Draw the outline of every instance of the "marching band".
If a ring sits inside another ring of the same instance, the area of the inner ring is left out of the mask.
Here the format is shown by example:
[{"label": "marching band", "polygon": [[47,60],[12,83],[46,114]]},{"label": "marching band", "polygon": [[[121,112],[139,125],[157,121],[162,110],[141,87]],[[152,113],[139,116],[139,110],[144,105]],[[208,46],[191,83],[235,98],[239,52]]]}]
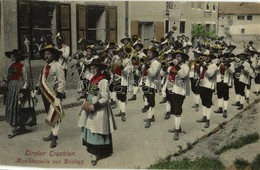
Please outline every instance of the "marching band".
[{"label": "marching band", "polygon": [[[236,47],[235,45],[224,43],[223,36],[215,40],[209,37],[204,43],[198,41],[196,47],[189,41],[189,37],[182,35],[177,36],[177,40],[173,42],[172,32],[158,41],[155,37],[151,41],[151,45],[147,48],[143,49],[144,45],[141,42],[141,37],[137,35],[133,35],[131,39],[128,35],[121,40],[122,47],[114,42],[106,42],[111,50],[104,49],[102,53],[103,62],[108,65],[107,76],[110,81],[111,105],[114,105],[117,99],[120,112],[114,116],[120,116],[122,121],[126,121],[126,106],[127,94],[133,87],[133,96],[127,100],[135,102],[137,91],[141,88],[143,93],[144,107],[140,110],[144,113],[147,113],[145,128],[149,128],[155,120],[155,96],[157,92],[163,95],[163,100],[159,102],[166,105],[166,111],[164,119],[169,119],[171,114],[175,116],[175,128],[169,130],[169,132],[175,132],[174,140],[180,139],[178,133],[181,132],[180,121],[180,116],[182,112],[181,106],[186,96],[190,95],[191,90],[193,94],[195,103],[192,107],[198,112],[200,100],[202,107],[202,118],[196,121],[200,123],[203,122],[206,129],[210,126],[210,122],[211,108],[213,104],[212,97],[216,93],[218,100],[218,109],[213,112],[222,114],[225,119],[228,115],[229,88],[234,87],[236,94],[236,101],[234,106],[238,106],[238,110],[243,109],[243,105],[248,99],[251,86],[251,79],[255,79],[255,94],[259,96],[259,54],[253,46],[252,40],[244,48],[244,52],[236,55],[232,52]],[[189,54],[192,48],[193,55]]]}]

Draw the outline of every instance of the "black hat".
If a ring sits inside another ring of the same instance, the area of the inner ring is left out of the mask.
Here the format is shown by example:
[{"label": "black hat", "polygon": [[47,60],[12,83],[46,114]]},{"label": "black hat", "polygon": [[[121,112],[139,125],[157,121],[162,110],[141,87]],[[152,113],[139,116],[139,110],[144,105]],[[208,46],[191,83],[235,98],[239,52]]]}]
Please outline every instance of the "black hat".
[{"label": "black hat", "polygon": [[211,60],[214,59],[218,58],[213,54],[208,52],[206,52],[202,54],[203,56],[210,57]]},{"label": "black hat", "polygon": [[237,47],[235,45],[231,45],[231,43],[228,47],[228,48],[232,48],[235,49]]},{"label": "black hat", "polygon": [[185,53],[181,51],[178,50],[173,52],[173,56],[175,59],[177,55],[180,54],[182,59],[182,61],[186,61],[189,60],[189,55],[188,55]]},{"label": "black hat", "polygon": [[147,51],[152,51],[156,57],[159,56],[159,53],[154,46],[152,46],[148,47],[148,48],[143,50],[143,51],[147,56]]},{"label": "black hat", "polygon": [[248,55],[253,56],[258,53],[257,51],[249,50],[247,52]]},{"label": "black hat", "polygon": [[9,51],[5,52],[5,56],[9,58],[12,56],[10,55],[14,55],[14,56],[16,60],[24,60],[25,58],[26,57],[22,55],[21,51],[20,51],[16,49],[11,50],[13,51]]},{"label": "black hat", "polygon": [[123,43],[126,39],[129,43],[131,40],[132,39],[128,36],[125,37],[121,39],[121,43]]},{"label": "black hat", "polygon": [[160,43],[155,37],[150,41],[153,43],[159,45]]},{"label": "black hat", "polygon": [[117,49],[118,47],[118,45],[114,42],[109,42],[105,48],[104,51],[106,51],[106,52],[110,49]]},{"label": "black hat", "polygon": [[59,51],[51,45],[47,45],[47,46],[40,50],[39,53],[41,57],[45,60],[44,55],[45,51],[50,51],[54,56],[54,60],[58,61],[60,56],[62,52],[60,51]]},{"label": "black hat", "polygon": [[92,66],[96,66],[100,68],[101,69],[106,69],[107,67],[108,66],[104,63],[103,63],[101,59],[97,58],[95,59],[94,59],[86,66],[88,67]]},{"label": "black hat", "polygon": [[135,48],[135,46],[138,46],[136,45],[140,46],[141,50],[143,48],[143,44],[139,41],[137,41],[133,44],[133,48]]},{"label": "black hat", "polygon": [[242,60],[243,60],[247,59],[248,55],[249,54],[242,52],[244,53],[237,54],[236,57]]},{"label": "black hat", "polygon": [[140,40],[142,38],[140,36],[135,34],[136,35],[132,35],[132,41],[135,42]]},{"label": "black hat", "polygon": [[249,41],[249,44],[253,44],[254,42],[253,41]]}]

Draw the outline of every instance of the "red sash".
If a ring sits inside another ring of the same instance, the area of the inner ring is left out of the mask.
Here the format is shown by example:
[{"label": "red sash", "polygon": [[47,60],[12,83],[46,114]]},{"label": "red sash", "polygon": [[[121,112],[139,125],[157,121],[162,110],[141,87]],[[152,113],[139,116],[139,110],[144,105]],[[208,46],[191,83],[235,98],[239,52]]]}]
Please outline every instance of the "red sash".
[{"label": "red sash", "polygon": [[101,74],[93,76],[90,80],[90,84],[98,84],[100,80],[101,81],[103,79],[107,78],[106,77],[104,74]]},{"label": "red sash", "polygon": [[144,68],[143,73],[143,77],[144,77],[148,75],[148,69]]},{"label": "red sash", "polygon": [[46,69],[45,72],[43,70],[40,79],[40,88],[42,93],[50,104],[50,106],[47,114],[48,114],[46,119],[45,120],[46,123],[53,127],[54,127],[56,123],[59,119],[63,119],[65,115],[61,106],[56,106],[54,103],[55,97],[56,99],[56,94],[47,82],[46,79]]},{"label": "red sash", "polygon": [[120,66],[119,66],[114,69],[114,73],[120,76],[121,76],[121,74],[122,70]]},{"label": "red sash", "polygon": [[173,82],[175,82],[176,75],[177,74],[173,72],[176,72],[176,67],[174,66],[172,66],[169,73],[168,80],[168,81]]},{"label": "red sash", "polygon": [[204,79],[205,75],[205,73],[207,69],[203,69],[200,76],[200,80]]},{"label": "red sash", "polygon": [[220,71],[221,75],[224,75],[225,71],[225,65],[224,64],[220,64]]}]

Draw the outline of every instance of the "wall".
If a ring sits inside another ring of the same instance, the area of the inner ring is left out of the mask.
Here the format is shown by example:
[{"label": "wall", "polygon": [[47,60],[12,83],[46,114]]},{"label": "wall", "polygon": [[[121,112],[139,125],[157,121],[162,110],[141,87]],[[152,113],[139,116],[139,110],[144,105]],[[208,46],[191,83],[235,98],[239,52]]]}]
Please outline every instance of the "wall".
[{"label": "wall", "polygon": [[[206,2],[202,2],[202,9],[198,9],[197,7],[193,8],[192,7],[192,3],[197,3],[195,2],[174,2],[174,9],[170,11],[174,12],[175,16],[171,16],[176,20],[175,22],[177,29],[175,32],[175,36],[179,35],[179,21],[185,21],[185,35],[189,37],[191,40],[191,36],[192,24],[203,24],[201,25],[208,24],[216,24],[216,29],[217,29],[218,5],[216,2],[208,2],[210,8],[208,9],[210,10],[206,10]],[[213,10],[213,4],[214,4],[216,8],[214,12]],[[206,15],[204,15],[204,11],[205,12],[211,15],[210,16]]]},{"label": "wall", "polygon": [[148,22],[163,21],[165,16],[165,2],[155,1],[130,1],[129,4],[129,12],[130,20],[137,20],[141,22]]},{"label": "wall", "polygon": [[1,80],[7,70],[9,65],[10,65],[10,61],[6,56],[5,58],[4,52],[13,50],[14,48],[18,48],[18,40],[17,21],[17,7],[16,0],[6,0],[1,2],[1,44],[0,55],[1,53],[0,62],[0,80]]}]

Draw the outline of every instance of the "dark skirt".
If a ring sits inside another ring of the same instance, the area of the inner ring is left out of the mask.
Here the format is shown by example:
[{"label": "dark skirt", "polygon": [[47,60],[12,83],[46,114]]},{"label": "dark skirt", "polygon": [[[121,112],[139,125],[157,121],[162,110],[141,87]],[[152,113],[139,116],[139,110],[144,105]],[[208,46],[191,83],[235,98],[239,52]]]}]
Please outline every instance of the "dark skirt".
[{"label": "dark skirt", "polygon": [[20,123],[23,118],[19,111],[20,111],[20,107],[18,103],[18,97],[22,83],[20,80],[11,80],[8,84],[8,90],[6,98],[6,104],[5,115],[6,121],[9,125],[14,126],[19,126],[22,124]]}]

